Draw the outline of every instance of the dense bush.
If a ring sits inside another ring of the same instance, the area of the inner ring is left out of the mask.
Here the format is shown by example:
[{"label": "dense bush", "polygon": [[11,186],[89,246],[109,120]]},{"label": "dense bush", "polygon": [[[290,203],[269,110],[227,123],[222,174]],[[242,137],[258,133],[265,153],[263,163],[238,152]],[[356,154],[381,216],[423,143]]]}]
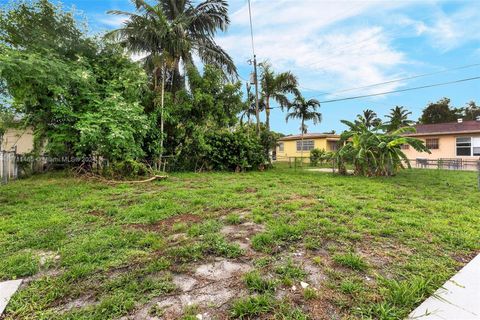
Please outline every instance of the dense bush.
[{"label": "dense bush", "polygon": [[315,148],[310,151],[310,164],[313,166],[317,166],[322,160],[326,152],[322,149]]},{"label": "dense bush", "polygon": [[263,151],[263,147],[258,138],[254,135],[249,134],[242,131],[230,132],[226,131],[224,132],[214,133],[206,137],[206,143],[208,147],[204,163],[206,168],[216,170],[229,170],[242,171],[250,169],[257,169],[266,163],[267,159]]}]

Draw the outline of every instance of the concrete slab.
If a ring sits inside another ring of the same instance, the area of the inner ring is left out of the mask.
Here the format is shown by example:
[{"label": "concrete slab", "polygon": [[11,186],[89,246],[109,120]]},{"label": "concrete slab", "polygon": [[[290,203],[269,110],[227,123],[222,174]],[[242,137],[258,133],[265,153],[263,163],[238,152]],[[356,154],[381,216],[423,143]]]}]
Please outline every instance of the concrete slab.
[{"label": "concrete slab", "polygon": [[20,286],[22,282],[21,278],[20,280],[12,280],[10,281],[0,282],[0,316],[2,315],[10,299]]},{"label": "concrete slab", "polygon": [[409,319],[434,320],[443,320],[447,319],[464,320],[469,320],[480,319],[480,253],[454,276],[449,280],[429,298],[410,314]]}]

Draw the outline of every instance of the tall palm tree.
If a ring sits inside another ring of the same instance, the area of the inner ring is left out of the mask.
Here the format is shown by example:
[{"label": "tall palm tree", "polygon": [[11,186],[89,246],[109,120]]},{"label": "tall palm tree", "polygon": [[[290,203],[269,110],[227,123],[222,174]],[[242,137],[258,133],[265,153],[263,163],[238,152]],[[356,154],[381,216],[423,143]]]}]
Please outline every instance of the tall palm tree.
[{"label": "tall palm tree", "polygon": [[367,128],[371,128],[378,127],[381,123],[381,119],[377,117],[377,115],[373,110],[367,109],[365,110],[364,110],[362,114],[357,115],[357,120],[356,118],[355,123],[360,124],[364,124]]},{"label": "tall palm tree", "polygon": [[194,65],[193,57],[197,55],[204,64],[210,64],[221,68],[226,76],[237,77],[237,71],[232,59],[215,41],[214,37],[218,30],[225,31],[230,23],[228,15],[228,4],[226,0],[205,0],[195,5],[192,0],[157,0],[156,5],[151,5],[145,0],[131,0],[136,9],[134,13],[116,10],[109,11],[110,14],[123,15],[128,18],[122,27],[108,34],[134,53],[146,55],[145,62],[151,62],[157,56],[165,54],[173,60],[170,75],[172,79],[172,91],[179,87],[180,71],[180,65],[186,67]]},{"label": "tall palm tree", "polygon": [[226,76],[236,76],[237,72],[230,56],[213,40],[217,30],[225,31],[229,23],[228,12],[228,3],[224,0],[205,0],[194,6],[191,0],[158,0],[156,5],[151,5],[144,0],[131,0],[137,11],[133,13],[117,10],[109,11],[110,14],[123,15],[128,17],[122,28],[110,32],[107,36],[117,41],[134,54],[147,55],[143,60],[146,68],[150,72],[153,83],[153,89],[156,94],[155,105],[160,104],[161,112],[161,152],[163,152],[164,104],[164,94],[167,78],[170,78],[170,90],[174,92],[186,84],[181,82],[180,71],[180,63],[184,66],[193,66],[193,56],[197,55],[203,63],[215,65],[223,70]]},{"label": "tall palm tree", "polygon": [[286,121],[292,118],[295,119],[301,119],[301,158],[303,158],[304,140],[305,125],[305,121],[313,121],[314,125],[320,123],[322,119],[322,114],[316,110],[320,107],[320,102],[315,99],[306,100],[303,96],[297,96],[293,102],[288,106],[289,112],[286,117]]},{"label": "tall palm tree", "polygon": [[280,106],[282,110],[287,107],[289,102],[287,94],[298,94],[298,81],[295,75],[290,72],[284,72],[276,74],[272,69],[271,65],[266,62],[260,63],[261,73],[260,79],[262,94],[262,99],[265,103],[266,125],[267,130],[270,130],[270,99],[275,100]]},{"label": "tall palm tree", "polygon": [[391,132],[397,130],[402,127],[410,126],[415,122],[413,121],[408,119],[408,116],[412,114],[412,112],[410,112],[402,106],[397,106],[394,108],[392,108],[390,114],[385,117],[389,119],[386,123],[387,129],[387,131]]}]

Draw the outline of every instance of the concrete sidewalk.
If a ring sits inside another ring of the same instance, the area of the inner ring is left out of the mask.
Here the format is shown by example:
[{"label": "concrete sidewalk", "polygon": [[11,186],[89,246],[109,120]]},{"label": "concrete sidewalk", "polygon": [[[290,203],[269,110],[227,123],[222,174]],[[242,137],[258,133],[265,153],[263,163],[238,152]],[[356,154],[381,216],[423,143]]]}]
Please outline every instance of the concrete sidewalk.
[{"label": "concrete sidewalk", "polygon": [[480,253],[454,276],[449,280],[429,298],[410,314],[409,319],[434,320],[469,320],[480,319]]},{"label": "concrete sidewalk", "polygon": [[10,281],[0,282],[0,318],[10,299],[13,295],[18,289],[22,282],[22,280],[12,280]]}]

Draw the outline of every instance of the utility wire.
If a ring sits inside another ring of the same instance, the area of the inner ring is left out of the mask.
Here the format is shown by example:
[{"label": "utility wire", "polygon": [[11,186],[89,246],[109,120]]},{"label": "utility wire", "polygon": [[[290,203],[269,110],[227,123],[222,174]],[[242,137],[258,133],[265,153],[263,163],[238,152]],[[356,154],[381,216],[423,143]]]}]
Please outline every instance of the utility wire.
[{"label": "utility wire", "polygon": [[410,91],[424,89],[434,87],[447,85],[476,80],[480,79],[480,76],[476,76],[478,77],[466,78],[453,81],[434,84],[416,87],[402,89],[383,92],[382,93],[378,93],[363,95],[348,97],[344,98],[321,101],[319,102],[321,103],[330,103],[342,101],[358,99],[368,97],[384,95],[394,93]]},{"label": "utility wire", "polygon": [[[389,94],[403,92],[423,89],[440,86],[465,82],[469,81],[478,80],[480,79],[480,76],[476,76],[478,77],[466,78],[453,81],[434,84],[416,87],[402,89],[383,92],[379,93],[363,95],[349,97],[329,100],[319,101],[321,104],[337,102],[349,100],[352,100],[364,98]],[[270,107],[273,108],[281,108],[279,107]]]},{"label": "utility wire", "polygon": [[426,73],[392,80],[387,81],[368,85],[357,87],[344,89],[328,93],[329,92],[322,92],[313,96],[328,95],[337,95],[340,93],[352,91],[362,89],[369,88],[392,83],[408,80],[439,74],[447,72],[452,71],[476,67],[480,66],[480,62],[479,63],[473,64],[456,67],[430,73]]}]

